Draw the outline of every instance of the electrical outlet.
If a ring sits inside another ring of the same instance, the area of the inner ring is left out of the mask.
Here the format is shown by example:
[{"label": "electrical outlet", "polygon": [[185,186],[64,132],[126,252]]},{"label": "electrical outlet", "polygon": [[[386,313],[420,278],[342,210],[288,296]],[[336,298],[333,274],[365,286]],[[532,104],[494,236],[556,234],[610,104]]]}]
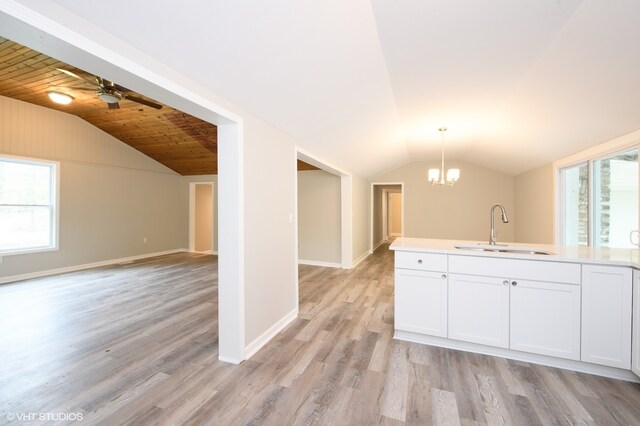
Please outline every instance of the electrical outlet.
[{"label": "electrical outlet", "polygon": [[147,243],[148,242],[148,238],[147,237],[143,237],[143,243]]}]

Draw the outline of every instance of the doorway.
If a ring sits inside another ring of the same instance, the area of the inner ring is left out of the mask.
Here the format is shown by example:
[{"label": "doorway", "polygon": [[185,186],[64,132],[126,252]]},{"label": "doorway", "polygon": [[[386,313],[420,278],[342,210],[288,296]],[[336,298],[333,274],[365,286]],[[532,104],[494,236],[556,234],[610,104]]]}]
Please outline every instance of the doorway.
[{"label": "doorway", "polygon": [[370,254],[383,244],[396,237],[400,237],[404,235],[404,184],[401,182],[394,182],[390,183],[371,183],[371,223]]},{"label": "doorway", "polygon": [[402,192],[392,192],[390,189],[387,193],[387,231],[385,237],[387,240],[391,237],[398,237],[402,235]]},{"label": "doorway", "polygon": [[216,187],[217,196],[224,201],[217,215],[220,224],[219,241],[219,251],[228,254],[219,260],[218,283],[218,359],[237,364],[246,359],[245,340],[245,282],[244,267],[245,251],[243,214],[244,210],[243,189],[244,146],[242,117],[218,105],[209,97],[199,94],[190,86],[184,84],[189,80],[171,79],[175,74],[166,67],[158,66],[151,68],[144,58],[138,61],[123,53],[115,53],[123,46],[108,38],[103,38],[98,42],[71,29],[84,26],[79,18],[67,20],[69,28],[60,25],[53,16],[46,16],[29,7],[5,5],[0,7],[0,26],[3,36],[89,72],[112,77],[125,86],[210,123],[218,126],[217,153],[219,183]]},{"label": "doorway", "polygon": [[217,254],[217,237],[215,215],[215,207],[214,182],[190,182],[189,212],[189,251],[204,254]]}]

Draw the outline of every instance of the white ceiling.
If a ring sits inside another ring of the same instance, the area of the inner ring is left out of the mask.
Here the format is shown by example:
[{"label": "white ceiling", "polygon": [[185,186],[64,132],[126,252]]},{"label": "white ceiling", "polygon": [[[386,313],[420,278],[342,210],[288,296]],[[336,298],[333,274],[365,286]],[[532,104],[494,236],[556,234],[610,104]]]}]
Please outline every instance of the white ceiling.
[{"label": "white ceiling", "polygon": [[514,0],[346,0],[202,1],[197,5],[172,0],[150,1],[110,0],[107,12],[95,2],[55,0],[59,4],[302,141],[316,153],[368,177],[408,162],[439,159],[439,126],[447,125],[447,157],[469,161],[513,175],[640,128],[640,1]]}]

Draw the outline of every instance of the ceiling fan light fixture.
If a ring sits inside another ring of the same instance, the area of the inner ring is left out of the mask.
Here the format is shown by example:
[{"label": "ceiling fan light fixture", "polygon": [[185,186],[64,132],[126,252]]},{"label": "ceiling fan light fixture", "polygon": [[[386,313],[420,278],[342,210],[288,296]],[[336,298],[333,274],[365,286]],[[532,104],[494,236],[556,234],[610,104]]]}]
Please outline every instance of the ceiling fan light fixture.
[{"label": "ceiling fan light fixture", "polygon": [[47,94],[51,100],[55,103],[63,105],[67,105],[71,103],[72,102],[74,98],[68,94],[56,91],[46,91]]},{"label": "ceiling fan light fixture", "polygon": [[106,92],[98,93],[98,97],[103,101],[109,104],[119,102],[120,98],[116,95],[111,93]]}]

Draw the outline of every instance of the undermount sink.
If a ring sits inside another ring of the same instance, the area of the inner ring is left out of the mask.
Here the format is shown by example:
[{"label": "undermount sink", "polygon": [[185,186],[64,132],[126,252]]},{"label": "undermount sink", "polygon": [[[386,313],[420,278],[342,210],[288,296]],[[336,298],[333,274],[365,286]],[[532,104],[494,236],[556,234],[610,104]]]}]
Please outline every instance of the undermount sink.
[{"label": "undermount sink", "polygon": [[481,244],[479,243],[474,245],[457,245],[453,246],[457,249],[481,251],[487,252],[510,253],[530,254],[541,255],[553,255],[554,253],[548,251],[530,247],[520,247],[495,244],[497,245]]}]

